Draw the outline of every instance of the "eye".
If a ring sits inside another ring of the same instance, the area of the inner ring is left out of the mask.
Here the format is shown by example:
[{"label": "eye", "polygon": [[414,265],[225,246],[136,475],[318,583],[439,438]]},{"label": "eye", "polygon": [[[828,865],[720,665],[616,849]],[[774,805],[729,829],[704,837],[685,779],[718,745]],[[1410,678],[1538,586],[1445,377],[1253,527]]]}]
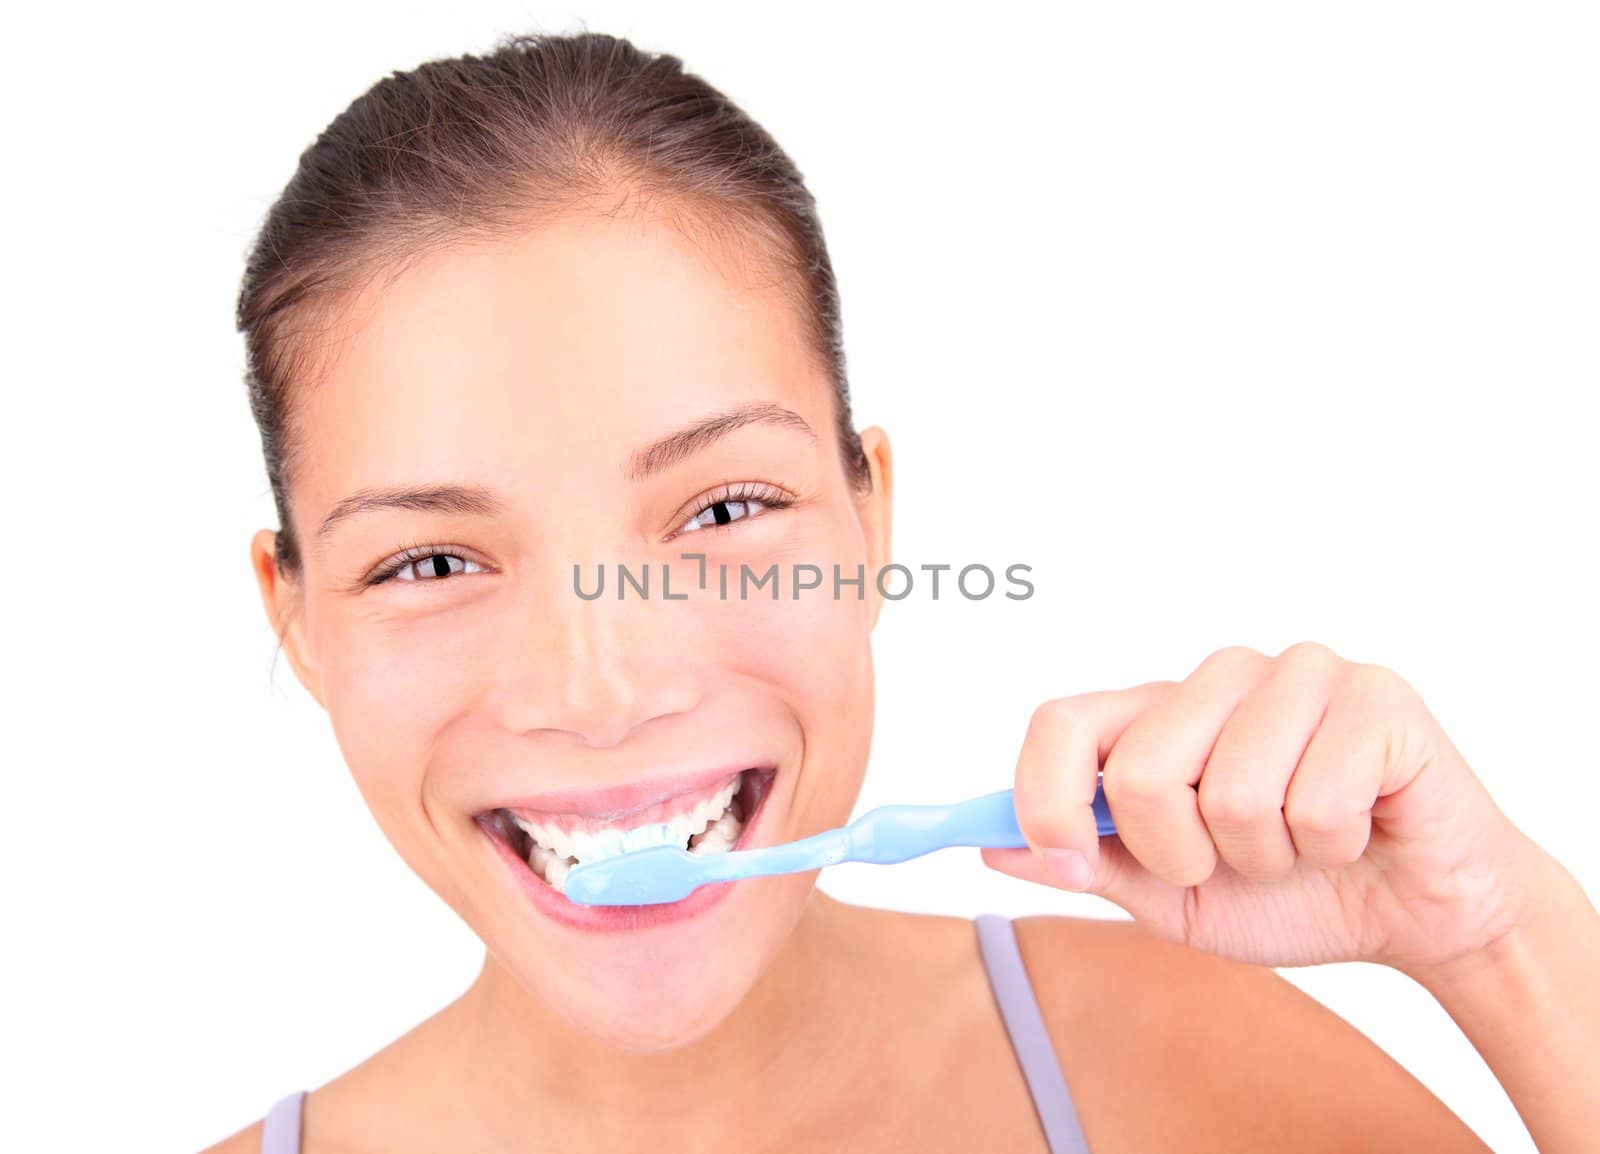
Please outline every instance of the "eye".
[{"label": "eye", "polygon": [[757,487],[742,486],[723,489],[701,498],[696,504],[696,511],[675,530],[679,534],[723,526],[759,515],[763,512],[787,506],[793,501],[780,491],[763,486]]},{"label": "eye", "polygon": [[687,532],[715,525],[722,525],[754,515],[766,507],[759,501],[752,499],[743,500],[723,500],[715,501],[689,519],[678,531]]},{"label": "eye", "polygon": [[379,584],[390,580],[431,583],[453,576],[484,571],[484,566],[461,556],[430,547],[420,547],[406,550],[381,566],[369,580],[368,584]]}]

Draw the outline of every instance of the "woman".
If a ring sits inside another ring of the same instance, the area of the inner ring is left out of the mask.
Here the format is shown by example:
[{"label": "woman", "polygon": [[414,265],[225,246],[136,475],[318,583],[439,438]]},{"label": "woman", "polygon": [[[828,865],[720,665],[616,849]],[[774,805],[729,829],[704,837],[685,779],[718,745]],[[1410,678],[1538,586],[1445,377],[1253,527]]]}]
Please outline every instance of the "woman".
[{"label": "woman", "polygon": [[[395,849],[486,943],[483,972],[463,997],[358,1067],[219,1144],[215,1151],[513,1151],[541,1149],[1482,1150],[1486,1147],[1429,1092],[1358,1032],[1265,967],[1360,959],[1400,968],[1442,1001],[1506,1086],[1543,1151],[1575,1150],[1595,1132],[1600,1005],[1586,974],[1600,950],[1600,922],[1576,881],[1500,813],[1415,693],[1396,675],[1305,643],[1272,657],[1241,648],[1216,653],[1185,679],[1043,703],[1022,741],[1016,804],[1029,849],[984,852],[989,866],[1044,884],[1099,893],[1132,912],[1135,923],[1041,918],[981,923],[849,907],[815,892],[811,873],[702,889],[681,903],[633,909],[576,906],[560,893],[566,871],[616,832],[657,825],[702,853],[789,841],[847,821],[865,770],[874,705],[870,634],[885,599],[874,577],[890,559],[892,464],[886,436],[851,423],[835,285],[813,204],[797,170],[767,134],[674,58],[590,34],[515,40],[488,57],[438,61],[382,81],[337,118],[310,149],[261,230],[238,303],[253,404],[282,528],[255,537],[252,564],[295,674],[327,710],[357,785]],[[721,595],[716,575],[775,571],[785,588]],[[1101,770],[1119,836],[1098,840],[1089,803]],[[802,565],[831,576],[822,593],[787,595]],[[623,568],[646,588],[594,588]]]}]

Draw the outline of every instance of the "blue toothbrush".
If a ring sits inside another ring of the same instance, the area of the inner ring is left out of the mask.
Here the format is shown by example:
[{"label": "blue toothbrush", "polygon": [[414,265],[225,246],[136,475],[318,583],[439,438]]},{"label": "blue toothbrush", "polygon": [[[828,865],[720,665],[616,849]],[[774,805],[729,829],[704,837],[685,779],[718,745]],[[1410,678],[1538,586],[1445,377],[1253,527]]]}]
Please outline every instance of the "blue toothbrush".
[{"label": "blue toothbrush", "polygon": [[[951,846],[1008,848],[1025,846],[1015,815],[1013,791],[1005,790],[951,805],[895,805],[876,808],[846,826],[796,841],[757,849],[700,855],[675,846],[658,846],[578,864],[565,876],[564,895],[581,905],[633,906],[675,902],[705,884],[812,870],[848,861],[891,865]],[[1098,832],[1102,836],[1116,832],[1101,786],[1097,786],[1093,804]]]}]

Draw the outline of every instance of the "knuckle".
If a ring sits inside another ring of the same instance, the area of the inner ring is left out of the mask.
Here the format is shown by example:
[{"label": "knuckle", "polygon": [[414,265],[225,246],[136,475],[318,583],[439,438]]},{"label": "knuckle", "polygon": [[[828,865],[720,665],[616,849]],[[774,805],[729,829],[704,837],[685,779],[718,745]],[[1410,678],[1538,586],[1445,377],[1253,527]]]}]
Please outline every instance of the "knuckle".
[{"label": "knuckle", "polygon": [[1259,820],[1277,808],[1263,790],[1247,781],[1224,779],[1213,782],[1207,777],[1202,777],[1199,789],[1199,804],[1202,815],[1208,823],[1229,826],[1247,825]]},{"label": "knuckle", "polygon": [[1080,704],[1072,697],[1063,697],[1044,701],[1034,710],[1029,723],[1029,735],[1035,737],[1042,734],[1059,734],[1082,723],[1082,712]]},{"label": "knuckle", "polygon": [[1285,818],[1291,828],[1312,836],[1324,838],[1337,834],[1349,824],[1346,814],[1341,807],[1326,799],[1296,799],[1291,796],[1284,809]]},{"label": "knuckle", "polygon": [[1225,675],[1249,673],[1259,669],[1268,659],[1259,651],[1249,647],[1240,645],[1233,645],[1217,650],[1202,661],[1196,672],[1217,672]]},{"label": "knuckle", "polygon": [[1102,783],[1108,802],[1125,805],[1145,803],[1159,796],[1162,786],[1161,777],[1152,759],[1141,755],[1138,751],[1123,751],[1119,745],[1119,756],[1113,761],[1108,761]]},{"label": "knuckle", "polygon": [[1070,697],[1060,697],[1046,700],[1037,706],[1033,714],[1034,720],[1052,721],[1068,717],[1072,714],[1074,706],[1074,699]]},{"label": "knuckle", "polygon": [[1343,689],[1346,694],[1360,699],[1381,701],[1394,700],[1414,696],[1410,686],[1396,673],[1384,666],[1368,663],[1359,663],[1351,666],[1344,674]]},{"label": "knuckle", "polygon": [[1319,670],[1336,665],[1343,660],[1335,651],[1325,644],[1312,640],[1305,640],[1290,645],[1278,655],[1277,661],[1288,668]]}]

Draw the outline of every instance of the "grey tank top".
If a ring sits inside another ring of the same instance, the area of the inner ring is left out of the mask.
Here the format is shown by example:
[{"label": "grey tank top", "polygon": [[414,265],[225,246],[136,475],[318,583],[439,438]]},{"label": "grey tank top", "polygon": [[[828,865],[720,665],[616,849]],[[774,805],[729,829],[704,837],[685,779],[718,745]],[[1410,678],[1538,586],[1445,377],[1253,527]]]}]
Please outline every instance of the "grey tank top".
[{"label": "grey tank top", "polygon": [[[1088,1154],[1088,1148],[1067,1086],[1021,958],[1011,920],[1001,915],[985,914],[975,919],[980,951],[993,993],[1028,1087],[1051,1154]],[[300,1154],[301,1118],[305,1092],[300,1090],[281,1099],[273,1105],[265,1117],[260,1154]]]}]

